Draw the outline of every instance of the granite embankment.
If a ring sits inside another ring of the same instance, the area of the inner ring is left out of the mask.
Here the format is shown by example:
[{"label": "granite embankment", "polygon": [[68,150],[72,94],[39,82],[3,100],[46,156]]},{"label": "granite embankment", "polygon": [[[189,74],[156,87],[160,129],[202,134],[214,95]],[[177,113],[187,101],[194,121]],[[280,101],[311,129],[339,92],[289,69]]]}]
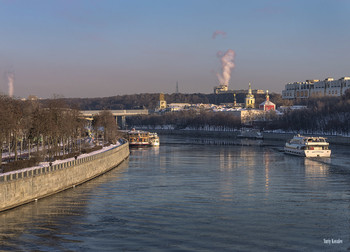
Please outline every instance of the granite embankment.
[{"label": "granite embankment", "polygon": [[127,142],[121,145],[100,153],[76,159],[71,161],[45,167],[40,167],[13,172],[9,174],[0,174],[0,211],[7,210],[21,205],[59,192],[83,183],[96,177],[114,168],[128,158],[129,154],[129,147]]},{"label": "granite embankment", "polygon": [[[232,139],[237,138],[237,135],[241,132],[237,131],[217,131],[195,130],[181,130],[161,129],[157,129],[153,130],[149,129],[150,131],[154,131],[160,134],[175,135],[179,135],[197,137],[210,137],[219,138]],[[331,144],[350,145],[350,137],[348,137],[337,135],[323,135],[314,133],[316,134],[305,134],[303,135],[321,136],[326,137],[328,142]],[[263,132],[263,139],[268,140],[285,141],[292,138],[297,133],[283,133],[267,132]]]}]

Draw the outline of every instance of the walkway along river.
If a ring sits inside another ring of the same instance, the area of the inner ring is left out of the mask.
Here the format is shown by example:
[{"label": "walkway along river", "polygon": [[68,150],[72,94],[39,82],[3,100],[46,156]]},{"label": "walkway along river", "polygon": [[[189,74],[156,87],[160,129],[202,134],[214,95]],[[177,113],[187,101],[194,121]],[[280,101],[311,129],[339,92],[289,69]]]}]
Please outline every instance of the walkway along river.
[{"label": "walkway along river", "polygon": [[78,187],[0,214],[0,250],[36,250],[40,251],[57,250],[90,251],[344,251],[350,247],[349,232],[350,208],[350,160],[347,147],[337,145],[333,149],[334,155],[329,159],[309,159],[286,155],[269,146],[220,145],[220,142],[198,138],[186,138],[175,136],[161,136],[161,147],[155,148],[131,149],[130,159],[113,170]]},{"label": "walkway along river", "polygon": [[72,159],[63,163],[54,164],[43,167],[34,167],[4,174],[0,174],[0,211],[7,210],[18,206],[56,193],[68,189],[92,179],[102,174],[118,165],[129,156],[129,152],[128,143],[123,140],[123,144],[108,147],[104,150],[94,152],[88,155],[83,155],[77,158],[76,160]]}]

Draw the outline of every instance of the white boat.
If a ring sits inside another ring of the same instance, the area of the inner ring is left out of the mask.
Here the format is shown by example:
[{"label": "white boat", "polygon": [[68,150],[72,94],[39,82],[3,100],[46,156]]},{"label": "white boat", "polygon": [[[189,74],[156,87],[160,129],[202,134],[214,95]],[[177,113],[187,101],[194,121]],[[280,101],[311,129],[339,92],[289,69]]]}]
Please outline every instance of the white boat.
[{"label": "white boat", "polygon": [[149,133],[149,142],[151,146],[159,146],[160,142],[159,143],[159,138],[157,134],[158,133]]},{"label": "white boat", "polygon": [[252,129],[242,128],[239,135],[236,137],[240,138],[244,138],[257,139],[263,139],[263,136],[261,132],[260,131],[256,129]]},{"label": "white boat", "polygon": [[329,148],[329,144],[324,137],[314,137],[302,136],[298,134],[298,135],[295,136],[285,144],[284,151],[285,153],[295,155],[307,157],[330,157],[331,153],[331,151]]},{"label": "white boat", "polygon": [[128,133],[128,137],[129,145],[132,146],[159,146],[159,138],[157,134],[158,133],[151,133],[146,131],[142,131],[133,129],[130,131],[126,133]]}]

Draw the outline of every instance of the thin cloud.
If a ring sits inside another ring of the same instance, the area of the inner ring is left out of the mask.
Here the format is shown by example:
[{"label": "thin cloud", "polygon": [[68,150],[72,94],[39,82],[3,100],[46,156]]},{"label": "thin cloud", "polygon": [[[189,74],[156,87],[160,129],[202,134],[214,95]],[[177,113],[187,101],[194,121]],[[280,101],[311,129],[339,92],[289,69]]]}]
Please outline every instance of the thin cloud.
[{"label": "thin cloud", "polygon": [[224,38],[226,38],[227,33],[223,31],[219,30],[218,30],[214,32],[212,36],[212,39],[214,39],[219,35],[220,35]]}]

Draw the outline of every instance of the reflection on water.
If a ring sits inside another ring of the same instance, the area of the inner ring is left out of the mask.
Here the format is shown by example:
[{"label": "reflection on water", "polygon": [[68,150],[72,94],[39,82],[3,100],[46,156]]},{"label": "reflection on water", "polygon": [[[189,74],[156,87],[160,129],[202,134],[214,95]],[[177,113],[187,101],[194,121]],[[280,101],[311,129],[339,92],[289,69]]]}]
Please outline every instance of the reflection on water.
[{"label": "reflection on water", "polygon": [[318,176],[323,177],[327,176],[329,167],[330,167],[329,162],[330,162],[330,158],[320,158],[318,159],[304,158],[305,171],[305,175],[311,177],[313,177]]},{"label": "reflection on water", "polygon": [[[326,159],[310,159],[286,155],[263,145],[214,144],[197,142],[188,138],[174,137],[165,138],[161,138],[161,146],[154,148],[132,148],[129,162],[97,179],[76,188],[4,213],[0,215],[1,250],[79,250],[98,251],[102,250],[137,251],[331,251],[345,250],[350,247],[349,232],[350,173],[347,164],[350,160],[345,149],[334,150],[336,158]],[[341,239],[344,243],[335,245],[324,244],[324,239]]]},{"label": "reflection on water", "polygon": [[106,187],[109,183],[118,181],[123,174],[128,170],[128,159],[115,169],[89,182],[49,197],[47,197],[11,210],[0,213],[0,250],[27,250],[27,248],[34,248],[37,246],[42,248],[61,249],[60,244],[67,242],[75,242],[74,240],[70,240],[69,237],[78,231],[75,225],[76,219],[85,214],[87,206],[94,195],[99,195]]},{"label": "reflection on water", "polygon": [[264,154],[265,166],[265,188],[267,194],[269,187],[269,169],[270,163],[269,154],[267,153]]}]

